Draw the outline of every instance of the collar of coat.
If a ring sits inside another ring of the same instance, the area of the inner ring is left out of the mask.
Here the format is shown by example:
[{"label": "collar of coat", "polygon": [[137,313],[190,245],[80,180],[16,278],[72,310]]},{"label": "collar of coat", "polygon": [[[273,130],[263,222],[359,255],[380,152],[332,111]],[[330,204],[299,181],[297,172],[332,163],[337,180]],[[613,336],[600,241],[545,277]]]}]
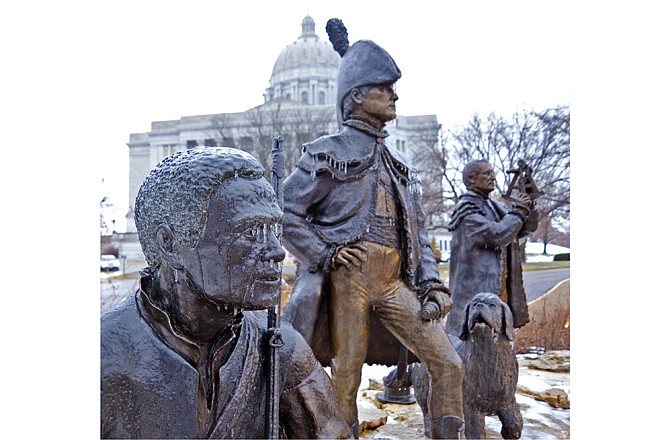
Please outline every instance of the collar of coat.
[{"label": "collar of coat", "polygon": [[389,136],[389,134],[384,128],[378,129],[365,119],[353,115],[347,120],[343,122],[344,127],[345,126],[353,127],[370,135],[377,138],[377,142],[382,143],[378,140],[382,140]]}]

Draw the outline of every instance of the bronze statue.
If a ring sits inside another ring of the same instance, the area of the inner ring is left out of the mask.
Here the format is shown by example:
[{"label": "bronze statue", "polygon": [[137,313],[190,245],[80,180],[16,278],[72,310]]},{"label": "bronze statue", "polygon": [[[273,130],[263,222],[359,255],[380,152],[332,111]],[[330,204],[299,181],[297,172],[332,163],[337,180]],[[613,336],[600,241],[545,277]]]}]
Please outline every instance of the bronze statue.
[{"label": "bronze statue", "polygon": [[[495,293],[483,292],[476,294],[467,305],[463,314],[461,330],[458,338],[451,336],[458,353],[464,363],[463,402],[465,421],[465,434],[467,439],[477,439],[486,438],[485,423],[485,416],[496,414],[502,423],[501,434],[504,439],[520,439],[523,427],[523,419],[515,396],[519,372],[518,364],[512,344],[514,337],[513,318],[509,308]],[[424,415],[424,420],[429,419],[427,408],[428,386],[428,378],[424,366],[417,363],[411,370],[411,382],[414,387],[416,399]],[[425,426],[430,426],[430,422],[425,422]]]},{"label": "bronze statue", "polygon": [[[426,365],[431,385],[430,409],[433,435],[437,438],[458,438],[463,425],[461,394],[463,365],[439,322],[451,307],[450,292],[440,277],[427,234],[420,198],[421,183],[417,172],[405,157],[385,143],[384,125],[395,118],[397,95],[394,87],[401,73],[393,58],[380,46],[369,40],[361,40],[349,46],[346,30],[339,19],[331,19],[327,26],[329,38],[342,57],[337,80],[337,112],[342,131],[334,135],[324,136],[303,146],[304,152],[285,184],[286,203],[284,243],[300,261],[299,276],[284,314],[305,337],[322,363],[331,366],[336,397],[347,421],[358,435],[356,398],[364,362],[395,365],[402,344]],[[429,304],[438,311],[432,320],[421,320],[422,307]]]},{"label": "bronze statue", "polygon": [[[227,148],[194,148],[171,155],[154,168],[141,186],[136,201],[135,216],[140,242],[149,266],[143,270],[138,291],[121,304],[101,316],[101,438],[263,438],[270,431],[265,424],[266,390],[268,386],[268,375],[265,367],[267,310],[279,301],[282,263],[285,253],[279,242],[282,222],[282,211],[260,163],[247,153]],[[279,435],[284,438],[346,438],[352,435],[332,397],[333,391],[329,378],[302,337],[286,324],[282,329],[283,345],[278,352]]]},{"label": "bronze statue", "polygon": [[488,196],[495,188],[495,173],[490,163],[484,160],[475,160],[466,164],[463,170],[463,180],[467,190],[453,209],[448,228],[452,232],[449,286],[452,292],[453,305],[447,318],[446,332],[454,336],[460,334],[464,310],[469,301],[479,292],[496,292],[510,308],[514,318],[514,327],[518,328],[526,324],[529,320],[521,269],[522,258],[519,246],[519,239],[528,235],[537,228],[537,216],[531,196],[521,191],[513,197],[507,196],[512,202],[511,210],[501,202],[492,199]]}]

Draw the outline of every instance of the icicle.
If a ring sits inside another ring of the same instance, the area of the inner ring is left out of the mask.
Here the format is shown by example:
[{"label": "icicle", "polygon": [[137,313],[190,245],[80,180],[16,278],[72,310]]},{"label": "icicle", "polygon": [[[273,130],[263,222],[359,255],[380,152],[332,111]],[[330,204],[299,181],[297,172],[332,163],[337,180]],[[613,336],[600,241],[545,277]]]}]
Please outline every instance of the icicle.
[{"label": "icicle", "polygon": [[347,173],[348,162],[344,162],[344,174],[348,174]]},{"label": "icicle", "polygon": [[316,171],[314,168],[310,173],[312,180],[313,182],[315,179],[316,175]]},{"label": "icicle", "polygon": [[220,311],[221,309],[219,304],[217,302],[216,308],[217,306],[217,311]]},{"label": "icicle", "polygon": [[277,223],[273,223],[272,228],[271,226],[272,232],[275,236],[275,237],[279,238],[281,234],[281,226]]},{"label": "icicle", "polygon": [[264,223],[263,225],[262,232],[262,241],[263,243],[267,243],[267,238],[268,240],[267,233],[267,224]]}]

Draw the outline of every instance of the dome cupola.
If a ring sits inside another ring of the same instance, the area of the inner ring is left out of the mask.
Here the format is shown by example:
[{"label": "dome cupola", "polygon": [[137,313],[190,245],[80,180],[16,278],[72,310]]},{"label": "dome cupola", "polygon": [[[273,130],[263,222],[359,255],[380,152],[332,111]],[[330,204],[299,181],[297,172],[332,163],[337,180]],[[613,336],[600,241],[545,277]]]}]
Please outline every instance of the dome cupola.
[{"label": "dome cupola", "polygon": [[270,86],[265,91],[265,102],[283,98],[314,105],[330,105],[335,103],[335,90],[337,71],[340,61],[340,57],[329,42],[322,41],[315,31],[315,22],[310,16],[306,16],[301,23],[302,32],[296,41],[286,47],[280,54],[275,62],[270,80]]}]

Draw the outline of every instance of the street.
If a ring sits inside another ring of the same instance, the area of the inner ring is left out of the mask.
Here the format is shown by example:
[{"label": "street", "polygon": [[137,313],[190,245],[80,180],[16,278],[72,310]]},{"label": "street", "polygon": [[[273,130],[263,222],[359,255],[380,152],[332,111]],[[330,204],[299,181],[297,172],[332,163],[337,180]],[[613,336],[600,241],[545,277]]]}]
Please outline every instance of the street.
[{"label": "street", "polygon": [[551,269],[528,271],[523,273],[525,291],[527,299],[529,302],[540,297],[560,282],[570,277],[570,268],[561,268],[559,269]]}]

